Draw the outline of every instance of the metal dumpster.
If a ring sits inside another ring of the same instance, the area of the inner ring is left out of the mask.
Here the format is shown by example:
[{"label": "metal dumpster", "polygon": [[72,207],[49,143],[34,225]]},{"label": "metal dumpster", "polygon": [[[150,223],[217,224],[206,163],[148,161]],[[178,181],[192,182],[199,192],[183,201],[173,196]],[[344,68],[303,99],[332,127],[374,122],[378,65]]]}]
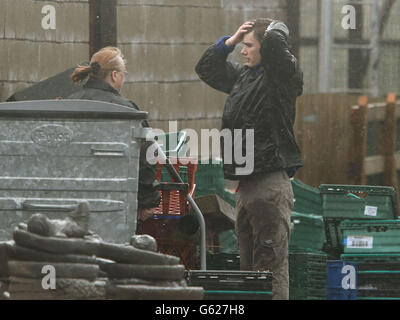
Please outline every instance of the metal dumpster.
[{"label": "metal dumpster", "polygon": [[63,218],[82,201],[88,201],[91,214],[89,229],[101,236],[106,242],[127,243],[136,230],[137,197],[140,147],[148,129],[142,128],[141,121],[147,118],[147,113],[119,105],[103,102],[83,100],[48,100],[0,103],[0,240],[11,240],[14,227],[35,213],[45,213],[50,219]]}]

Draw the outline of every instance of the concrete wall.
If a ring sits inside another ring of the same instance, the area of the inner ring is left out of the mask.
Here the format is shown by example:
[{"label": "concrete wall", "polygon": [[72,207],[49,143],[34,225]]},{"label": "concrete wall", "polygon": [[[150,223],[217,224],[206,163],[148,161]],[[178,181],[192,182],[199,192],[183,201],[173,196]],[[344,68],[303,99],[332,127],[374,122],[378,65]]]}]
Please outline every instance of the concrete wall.
[{"label": "concrete wall", "polygon": [[[219,128],[221,116],[226,95],[208,87],[199,80],[194,70],[197,61],[208,46],[216,42],[221,36],[232,35],[244,21],[259,17],[267,17],[286,20],[285,0],[253,0],[249,1],[235,0],[119,0],[117,11],[117,37],[118,45],[123,51],[128,62],[127,68],[129,73],[122,94],[137,103],[141,109],[149,112],[150,124],[153,128],[159,128],[168,131],[168,120],[178,120],[178,129],[191,128],[200,133],[200,129]],[[232,58],[238,61],[240,49],[238,45]]]},{"label": "concrete wall", "polygon": [[[49,1],[37,0],[0,0],[0,101],[4,101],[15,92],[67,69],[82,61],[88,60],[89,55],[89,5],[88,0],[53,0]],[[41,13],[44,5],[53,5],[56,10],[56,30],[43,30],[42,25],[42,20],[45,15]]]}]

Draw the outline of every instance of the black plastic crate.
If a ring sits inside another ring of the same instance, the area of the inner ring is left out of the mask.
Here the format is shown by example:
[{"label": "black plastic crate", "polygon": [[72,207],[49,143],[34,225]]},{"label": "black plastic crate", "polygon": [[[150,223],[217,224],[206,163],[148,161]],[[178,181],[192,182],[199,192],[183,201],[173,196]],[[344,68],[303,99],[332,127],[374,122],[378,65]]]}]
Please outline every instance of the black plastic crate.
[{"label": "black plastic crate", "polygon": [[185,275],[188,286],[200,286],[209,291],[217,291],[221,290],[230,291],[249,291],[272,292],[272,280],[273,276],[271,272],[233,271],[211,270],[187,270]]},{"label": "black plastic crate", "polygon": [[324,223],[325,233],[326,239],[326,243],[323,250],[329,255],[331,260],[337,260],[344,250],[342,234],[341,233],[340,226],[342,219],[329,218],[323,217]]},{"label": "black plastic crate", "polygon": [[207,268],[211,270],[234,270],[239,271],[240,269],[240,255],[235,253],[213,253],[207,252]]}]

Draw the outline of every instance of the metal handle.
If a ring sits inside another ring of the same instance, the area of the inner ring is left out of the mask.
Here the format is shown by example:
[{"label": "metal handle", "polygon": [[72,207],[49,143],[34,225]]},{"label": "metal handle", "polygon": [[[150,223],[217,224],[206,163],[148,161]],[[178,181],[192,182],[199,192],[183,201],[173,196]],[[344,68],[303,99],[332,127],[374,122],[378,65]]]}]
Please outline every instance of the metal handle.
[{"label": "metal handle", "polygon": [[[200,227],[201,234],[200,249],[200,254],[201,270],[206,270],[206,230],[205,221],[203,216],[199,208],[194,200],[188,192],[187,198],[190,205],[193,209],[198,220]],[[176,182],[183,183],[183,181],[161,148],[158,144],[156,140],[152,139],[158,148],[158,152],[161,159],[165,162],[165,166],[171,176]]]},{"label": "metal handle", "polygon": [[[78,203],[73,204],[69,205],[65,204],[50,204],[30,203],[26,201],[21,204],[22,210],[29,211],[42,211],[65,212],[71,212],[77,208]],[[114,212],[123,211],[125,208],[123,202],[118,202],[114,203],[107,203],[97,208],[92,202],[92,206],[91,204],[90,212]]]},{"label": "metal handle", "polygon": [[92,147],[91,148],[91,153],[95,156],[114,157],[124,157],[125,155],[125,150],[123,149],[103,149],[99,148],[99,149]]},{"label": "metal handle", "polygon": [[31,211],[52,211],[69,212],[75,210],[77,206],[75,205],[66,205],[46,204],[32,204],[24,202],[22,204],[22,210]]}]

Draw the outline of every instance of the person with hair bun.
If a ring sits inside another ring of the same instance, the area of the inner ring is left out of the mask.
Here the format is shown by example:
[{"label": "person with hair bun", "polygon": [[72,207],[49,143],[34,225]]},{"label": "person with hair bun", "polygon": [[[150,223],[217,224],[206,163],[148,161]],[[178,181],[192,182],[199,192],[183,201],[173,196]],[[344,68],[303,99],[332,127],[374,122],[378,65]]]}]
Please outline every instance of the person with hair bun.
[{"label": "person with hair bun", "polygon": [[[71,76],[73,82],[80,85],[83,84],[82,90],[78,91],[67,97],[67,99],[72,99],[95,100],[118,104],[139,110],[139,108],[136,104],[120,95],[125,80],[126,70],[126,62],[122,53],[119,48],[109,46],[100,50],[93,55],[88,66],[79,65],[74,71]],[[158,181],[156,178],[157,166],[149,164],[146,159],[146,150],[153,142],[146,142],[142,145],[139,162],[138,216],[138,220],[145,220],[153,215],[153,209],[159,205],[160,201],[160,195],[156,188]],[[148,127],[147,121],[143,121],[142,126]]]},{"label": "person with hair bun", "polygon": [[76,68],[71,76],[73,82],[80,85],[86,81],[86,82],[83,86],[83,90],[77,93],[72,94],[69,98],[77,98],[95,100],[94,97],[99,98],[98,94],[100,94],[101,101],[113,99],[113,103],[118,103],[130,107],[138,108],[133,102],[126,99],[121,96],[120,93],[125,80],[126,70],[126,62],[122,53],[117,47],[105,47],[94,54],[91,59],[89,66],[79,66]]}]

